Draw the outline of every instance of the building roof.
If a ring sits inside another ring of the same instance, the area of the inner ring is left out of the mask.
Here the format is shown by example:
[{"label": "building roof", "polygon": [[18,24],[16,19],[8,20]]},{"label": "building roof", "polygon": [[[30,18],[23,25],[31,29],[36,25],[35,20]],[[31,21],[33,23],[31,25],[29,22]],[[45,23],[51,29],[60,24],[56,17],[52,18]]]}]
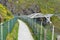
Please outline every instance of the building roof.
[{"label": "building roof", "polygon": [[38,18],[41,17],[39,18],[44,17],[50,17],[54,15],[52,14],[47,14],[45,15],[41,13],[35,13],[28,15],[28,17],[33,18]]},{"label": "building roof", "polygon": [[45,16],[41,13],[34,13],[30,15],[28,15],[28,17],[33,18],[43,17]]}]

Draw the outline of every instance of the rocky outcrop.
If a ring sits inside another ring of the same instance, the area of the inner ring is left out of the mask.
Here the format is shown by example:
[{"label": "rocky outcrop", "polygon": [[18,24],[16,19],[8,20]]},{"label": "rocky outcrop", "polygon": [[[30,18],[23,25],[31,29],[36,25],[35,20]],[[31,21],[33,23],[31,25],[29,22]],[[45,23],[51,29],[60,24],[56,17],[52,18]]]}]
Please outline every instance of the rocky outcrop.
[{"label": "rocky outcrop", "polygon": [[[37,3],[34,3],[34,2],[33,3],[29,3],[30,5],[27,5],[26,2],[18,5],[15,5],[15,3],[14,0],[12,2],[8,2],[8,0],[3,0],[3,1],[0,1],[0,3],[1,3],[7,7],[14,15],[18,15],[19,16],[19,15],[27,15],[32,13],[39,13],[41,11],[39,5],[37,5]],[[17,3],[16,3],[17,4]],[[27,6],[28,6],[28,7]],[[27,8],[26,8],[27,7]]]}]

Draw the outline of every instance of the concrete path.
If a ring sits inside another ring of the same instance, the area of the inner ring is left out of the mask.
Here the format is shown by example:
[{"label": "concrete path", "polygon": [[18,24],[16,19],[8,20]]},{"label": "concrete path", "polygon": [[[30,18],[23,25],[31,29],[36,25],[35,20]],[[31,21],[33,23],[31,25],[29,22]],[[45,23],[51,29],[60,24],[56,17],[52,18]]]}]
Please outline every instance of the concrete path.
[{"label": "concrete path", "polygon": [[19,24],[19,28],[18,35],[18,40],[34,40],[31,34],[31,32],[30,32],[28,27],[23,21],[19,20],[18,19]]}]

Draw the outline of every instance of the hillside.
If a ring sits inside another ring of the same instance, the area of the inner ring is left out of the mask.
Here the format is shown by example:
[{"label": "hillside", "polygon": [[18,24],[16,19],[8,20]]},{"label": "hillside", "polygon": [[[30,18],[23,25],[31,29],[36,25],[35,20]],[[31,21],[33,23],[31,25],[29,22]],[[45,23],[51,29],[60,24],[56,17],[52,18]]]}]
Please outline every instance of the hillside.
[{"label": "hillside", "polygon": [[[57,14],[57,15],[60,14],[60,1],[59,0],[18,0],[18,1],[14,0],[13,1],[8,1],[10,5],[12,5],[12,7],[10,7],[11,9],[13,10],[13,13],[15,13],[16,15],[23,15],[24,14],[24,15],[27,15],[32,13],[35,13],[38,12],[39,14],[40,12],[44,14],[55,14],[56,15]],[[60,19],[57,16],[53,16],[51,19],[52,22],[53,22],[53,24],[55,25],[55,29],[56,29],[55,31],[56,31],[57,34],[60,31],[59,27],[60,28]],[[15,7],[15,8],[14,8]],[[13,9],[12,9],[13,8]],[[13,9],[14,9],[14,10]]]}]

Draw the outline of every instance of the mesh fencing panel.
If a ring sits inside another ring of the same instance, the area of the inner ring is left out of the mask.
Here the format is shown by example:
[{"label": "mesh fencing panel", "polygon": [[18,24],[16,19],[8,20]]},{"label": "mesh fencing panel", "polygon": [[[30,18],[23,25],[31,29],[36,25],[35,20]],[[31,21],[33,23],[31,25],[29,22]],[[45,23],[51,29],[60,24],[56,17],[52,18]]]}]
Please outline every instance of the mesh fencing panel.
[{"label": "mesh fencing panel", "polygon": [[[52,40],[52,31],[50,27],[50,25],[46,26],[47,28],[44,28],[44,26],[42,26],[42,32],[41,29],[41,23],[36,21],[36,19],[32,19],[25,16],[21,16],[20,18],[19,16],[19,19],[24,21],[28,26],[30,29],[31,30],[33,31],[31,32],[35,39],[36,40]],[[45,29],[47,30],[45,35]],[[56,40],[55,36],[54,39],[55,40]]]},{"label": "mesh fencing panel", "polygon": [[[28,26],[31,32],[31,33],[35,40],[52,40],[52,31],[49,25],[47,26],[45,27],[47,27],[46,31],[46,35],[45,33],[45,29],[43,25],[42,24],[42,28],[41,29],[41,24],[38,20],[38,23],[36,19],[32,19],[25,16],[21,16],[20,18],[19,16],[19,19],[25,22]],[[16,23],[18,17],[16,17],[2,24],[0,24],[0,40],[6,40],[6,38],[7,34],[11,32],[13,28],[15,23]],[[55,35],[54,36],[54,40],[56,40]]]},{"label": "mesh fencing panel", "polygon": [[17,19],[17,17],[14,18],[8,21],[3,23],[4,24],[0,24],[0,40],[6,40],[7,34],[11,32],[13,28],[15,23],[16,23]]}]

